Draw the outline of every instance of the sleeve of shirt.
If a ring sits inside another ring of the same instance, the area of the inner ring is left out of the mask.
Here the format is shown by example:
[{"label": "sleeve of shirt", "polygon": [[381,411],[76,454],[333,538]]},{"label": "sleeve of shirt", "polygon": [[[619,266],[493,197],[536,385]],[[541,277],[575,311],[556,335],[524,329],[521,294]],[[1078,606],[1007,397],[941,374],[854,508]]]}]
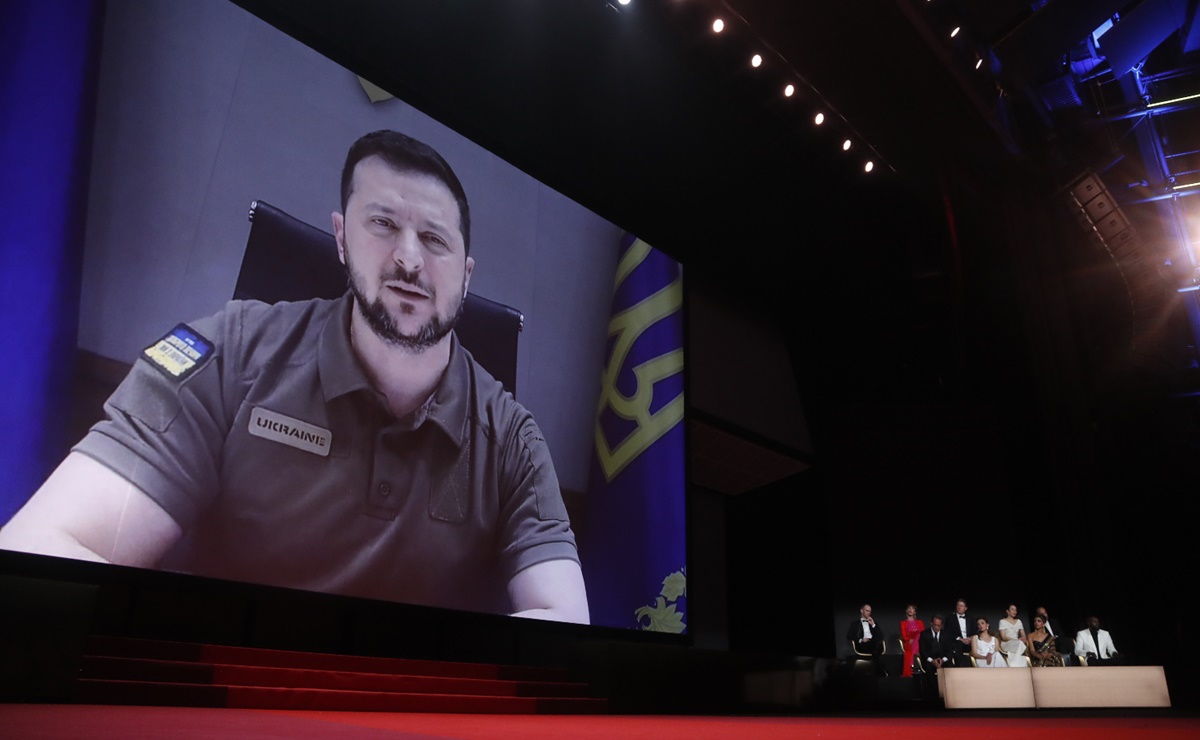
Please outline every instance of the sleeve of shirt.
[{"label": "sleeve of shirt", "polygon": [[157,503],[186,531],[219,491],[222,448],[229,428],[229,415],[225,403],[226,350],[233,331],[240,331],[240,321],[228,311],[188,324],[188,328],[211,344],[211,350],[189,371],[177,378],[142,352],[129,374],[105,404],[106,419],[94,426],[74,450],[95,459],[138,487]]},{"label": "sleeve of shirt", "polygon": [[549,451],[541,431],[526,411],[516,420],[509,434],[502,463],[502,497],[500,512],[498,550],[503,568],[509,576],[538,563],[552,560],[567,559],[579,562],[576,544]]}]

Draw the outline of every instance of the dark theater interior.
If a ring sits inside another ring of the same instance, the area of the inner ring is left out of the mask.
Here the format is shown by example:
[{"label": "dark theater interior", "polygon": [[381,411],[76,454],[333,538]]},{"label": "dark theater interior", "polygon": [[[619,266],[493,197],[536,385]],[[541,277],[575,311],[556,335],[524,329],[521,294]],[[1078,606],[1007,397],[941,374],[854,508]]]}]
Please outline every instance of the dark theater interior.
[{"label": "dark theater interior", "polygon": [[[717,737],[686,723],[698,717],[819,719],[830,737],[854,736],[868,720],[908,737],[990,729],[1128,736],[1139,721],[1168,738],[1194,734],[1199,686],[1186,645],[1198,567],[1190,493],[1200,474],[1200,8],[1199,0],[611,0],[444,2],[233,0],[228,4],[351,71],[511,166],[680,262],[684,279],[687,607],[683,634],[517,619],[0,550],[0,600],[9,614],[0,713],[34,737],[103,736],[52,729],[47,707],[184,703],[165,690],[96,701],[76,692],[80,662],[95,643],[139,640],[564,671],[600,703],[572,711],[665,723],[596,730],[640,737]],[[1027,629],[1038,605],[1070,636],[1098,615],[1129,665],[1163,667],[1170,708],[981,709],[955,712],[931,675],[902,679],[897,626],[911,602],[922,619],[951,614],[959,597],[994,624],[1014,602]],[[573,726],[482,725],[490,709],[470,709],[475,725],[377,724],[345,737],[600,737]],[[877,678],[855,660],[845,629],[870,602],[889,642]],[[115,3],[80,4],[85,69],[104,52],[102,31]],[[563,487],[578,536],[586,539],[585,492]],[[19,1],[0,15],[39,29]],[[761,729],[772,738],[799,735],[801,724]],[[197,699],[191,707],[265,707]],[[401,712],[455,713],[437,703]],[[13,269],[15,243],[5,241],[5,271]],[[71,399],[85,391],[58,377]],[[83,117],[95,92],[83,87]]]}]

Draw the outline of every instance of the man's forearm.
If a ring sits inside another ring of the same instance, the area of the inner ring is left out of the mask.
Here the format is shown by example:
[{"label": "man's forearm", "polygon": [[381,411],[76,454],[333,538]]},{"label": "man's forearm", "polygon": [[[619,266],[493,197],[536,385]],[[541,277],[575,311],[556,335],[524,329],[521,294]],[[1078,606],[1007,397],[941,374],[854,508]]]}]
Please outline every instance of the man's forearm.
[{"label": "man's forearm", "polygon": [[181,528],[161,507],[132,483],[92,458],[73,451],[31,498],[0,531],[0,547],[13,550],[143,567],[153,566],[161,556],[182,534]]},{"label": "man's forearm", "polygon": [[579,564],[571,560],[552,560],[536,564],[521,571],[510,580],[508,588],[513,607],[512,616],[587,624],[590,620],[586,591]]},{"label": "man's forearm", "polygon": [[589,620],[589,615],[586,609],[581,609],[569,607],[553,607],[528,609],[513,613],[511,616],[554,621],[587,624]]},{"label": "man's forearm", "polygon": [[61,557],[96,562],[109,562],[107,559],[81,543],[69,534],[64,532],[47,531],[37,532],[23,531],[19,526],[0,529],[0,549]]}]

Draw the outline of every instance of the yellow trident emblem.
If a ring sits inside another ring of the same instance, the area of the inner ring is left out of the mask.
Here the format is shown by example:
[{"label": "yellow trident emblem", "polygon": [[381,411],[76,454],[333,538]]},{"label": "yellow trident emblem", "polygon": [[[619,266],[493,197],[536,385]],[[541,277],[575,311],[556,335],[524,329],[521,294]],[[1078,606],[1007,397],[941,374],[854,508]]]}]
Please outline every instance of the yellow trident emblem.
[{"label": "yellow trident emblem", "polygon": [[[633,370],[637,382],[634,396],[626,397],[616,388],[617,377],[636,339],[657,321],[680,309],[682,302],[681,280],[677,277],[673,282],[629,308],[613,316],[609,323],[608,336],[616,338],[611,356],[603,373],[595,433],[598,458],[607,480],[611,480],[639,455],[680,421],[684,414],[684,398],[682,392],[655,413],[650,413],[655,383],[681,371],[683,367],[683,350],[676,349],[638,365]],[[637,422],[637,428],[611,448],[598,420],[607,405],[621,419]],[[639,239],[626,252],[618,265],[615,284],[618,288],[650,252],[651,247]]]}]

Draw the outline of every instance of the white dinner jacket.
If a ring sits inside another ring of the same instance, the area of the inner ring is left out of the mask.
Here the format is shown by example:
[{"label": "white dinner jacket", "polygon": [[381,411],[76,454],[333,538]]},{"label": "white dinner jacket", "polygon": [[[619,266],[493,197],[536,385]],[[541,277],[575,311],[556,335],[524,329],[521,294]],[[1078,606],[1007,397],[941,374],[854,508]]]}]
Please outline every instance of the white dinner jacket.
[{"label": "white dinner jacket", "polygon": [[1090,652],[1102,659],[1108,659],[1117,653],[1111,637],[1108,631],[1102,629],[1098,630],[1099,650],[1096,645],[1088,628],[1077,632],[1074,643],[1075,647],[1074,651],[1077,656],[1085,656]]}]

